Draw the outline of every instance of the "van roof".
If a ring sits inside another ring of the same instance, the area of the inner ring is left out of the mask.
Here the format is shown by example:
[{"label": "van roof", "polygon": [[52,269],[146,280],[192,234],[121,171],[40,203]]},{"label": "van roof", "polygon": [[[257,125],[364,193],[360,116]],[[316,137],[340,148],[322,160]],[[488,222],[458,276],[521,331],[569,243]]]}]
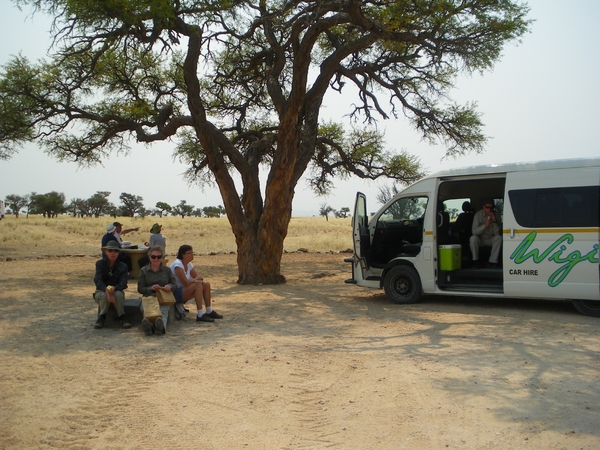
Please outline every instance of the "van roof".
[{"label": "van roof", "polygon": [[425,178],[429,178],[465,175],[502,173],[513,172],[546,170],[562,168],[572,168],[596,166],[600,167],[600,157],[596,158],[577,158],[549,160],[526,162],[520,162],[500,164],[495,164],[472,166],[465,167],[440,171],[432,174]]}]

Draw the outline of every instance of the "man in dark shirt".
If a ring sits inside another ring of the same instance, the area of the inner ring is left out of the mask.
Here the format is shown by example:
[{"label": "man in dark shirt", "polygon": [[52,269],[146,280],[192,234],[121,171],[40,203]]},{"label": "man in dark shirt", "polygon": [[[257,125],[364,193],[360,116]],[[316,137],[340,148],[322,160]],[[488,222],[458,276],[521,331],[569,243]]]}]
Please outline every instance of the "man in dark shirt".
[{"label": "man in dark shirt", "polygon": [[131,328],[130,323],[126,319],[124,307],[124,294],[123,290],[127,288],[128,268],[126,264],[117,260],[121,250],[118,243],[114,240],[110,240],[102,249],[104,257],[96,262],[96,269],[94,279],[96,290],[93,297],[99,306],[99,313],[94,328],[99,329],[103,327],[105,322],[107,313],[111,303],[114,303],[122,328]]}]

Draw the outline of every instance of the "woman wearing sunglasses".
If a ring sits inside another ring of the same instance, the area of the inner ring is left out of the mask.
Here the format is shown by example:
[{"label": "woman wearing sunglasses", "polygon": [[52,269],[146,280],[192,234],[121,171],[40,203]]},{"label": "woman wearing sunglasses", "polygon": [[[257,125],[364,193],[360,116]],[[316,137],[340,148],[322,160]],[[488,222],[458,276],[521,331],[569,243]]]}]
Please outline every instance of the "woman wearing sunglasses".
[{"label": "woman wearing sunglasses", "polygon": [[[175,277],[178,287],[174,294],[176,301],[176,319],[181,320],[185,315],[186,310],[182,304],[194,298],[198,313],[196,318],[196,322],[214,322],[214,319],[221,319],[224,317],[212,309],[211,290],[210,283],[204,280],[196,271],[192,263],[194,256],[193,248],[189,245],[183,245],[179,248],[176,260],[170,266],[171,270]],[[206,312],[203,311],[202,301],[206,306]]]},{"label": "woman wearing sunglasses", "polygon": [[[169,267],[162,264],[164,255],[164,251],[161,246],[156,245],[150,248],[148,254],[150,259],[150,263],[142,268],[138,280],[138,292],[146,297],[152,296],[156,298],[156,291],[163,290],[167,292],[176,290],[177,286],[175,279]],[[142,327],[147,335],[155,334],[160,335],[166,333],[166,327],[168,320],[169,306],[160,305],[160,309],[162,317],[157,317],[153,325],[146,317],[142,321]]]}]

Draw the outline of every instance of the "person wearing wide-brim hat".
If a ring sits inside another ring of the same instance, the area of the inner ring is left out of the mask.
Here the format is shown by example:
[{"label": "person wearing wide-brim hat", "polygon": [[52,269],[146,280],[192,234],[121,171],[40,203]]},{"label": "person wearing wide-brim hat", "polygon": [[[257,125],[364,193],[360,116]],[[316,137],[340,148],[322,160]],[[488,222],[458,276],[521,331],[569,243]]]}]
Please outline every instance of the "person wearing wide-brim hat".
[{"label": "person wearing wide-brim hat", "polygon": [[98,306],[98,317],[93,327],[97,329],[103,328],[106,320],[106,316],[112,302],[117,312],[122,328],[126,329],[131,328],[130,322],[126,319],[124,305],[125,298],[123,290],[127,288],[128,270],[127,265],[119,260],[121,249],[117,241],[111,240],[102,246],[103,258],[97,261],[94,279],[96,290],[93,296]]},{"label": "person wearing wide-brim hat", "polygon": [[159,223],[154,223],[150,230],[151,236],[149,242],[149,248],[158,245],[163,249],[163,252],[166,252],[166,238],[161,233],[162,229],[162,225],[158,224]]},{"label": "person wearing wide-brim hat", "polygon": [[[154,223],[150,230],[151,235],[149,241],[144,244],[149,248],[156,246],[160,246],[162,248],[163,254],[166,254],[166,238],[161,234],[162,228],[162,224]],[[150,261],[149,256],[145,255],[139,261],[140,268],[146,266]]]}]

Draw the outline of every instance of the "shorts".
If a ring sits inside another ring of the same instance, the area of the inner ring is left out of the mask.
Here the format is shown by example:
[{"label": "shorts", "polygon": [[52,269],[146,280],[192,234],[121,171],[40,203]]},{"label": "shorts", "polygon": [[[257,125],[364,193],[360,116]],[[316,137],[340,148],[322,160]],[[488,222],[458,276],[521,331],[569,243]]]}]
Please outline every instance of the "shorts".
[{"label": "shorts", "polygon": [[174,296],[176,300],[176,303],[183,303],[183,299],[182,295],[183,289],[184,288],[180,287],[175,291],[174,292]]}]

